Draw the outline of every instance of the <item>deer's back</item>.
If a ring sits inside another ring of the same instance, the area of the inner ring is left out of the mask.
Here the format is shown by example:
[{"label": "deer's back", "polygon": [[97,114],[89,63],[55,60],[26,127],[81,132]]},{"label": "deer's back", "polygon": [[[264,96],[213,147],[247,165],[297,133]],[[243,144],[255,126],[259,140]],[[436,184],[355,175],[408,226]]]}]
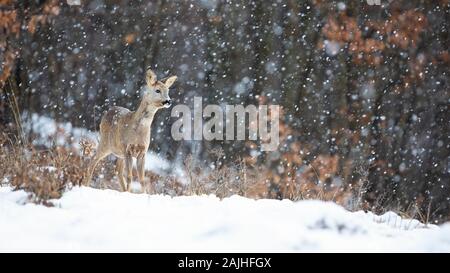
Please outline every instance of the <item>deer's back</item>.
[{"label": "deer's back", "polygon": [[131,111],[123,107],[115,106],[109,109],[104,115],[101,121],[100,127],[100,131],[102,131],[103,126],[103,130],[108,128],[107,127],[111,128],[118,125],[120,120],[127,116],[131,114]]},{"label": "deer's back", "polygon": [[132,112],[125,108],[116,106],[111,108],[106,112],[102,118],[100,125],[100,142],[106,150],[110,151],[118,156],[122,156],[125,151],[124,134],[126,130],[124,124],[128,123],[131,117]]}]

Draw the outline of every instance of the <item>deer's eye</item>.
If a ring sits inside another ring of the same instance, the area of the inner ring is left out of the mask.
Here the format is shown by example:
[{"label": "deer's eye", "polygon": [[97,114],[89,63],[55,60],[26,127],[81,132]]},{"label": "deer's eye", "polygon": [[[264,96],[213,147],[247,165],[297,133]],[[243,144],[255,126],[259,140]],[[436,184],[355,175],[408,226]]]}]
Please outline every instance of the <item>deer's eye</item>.
[{"label": "deer's eye", "polygon": [[161,91],[159,90],[155,90],[156,93],[161,93]]}]

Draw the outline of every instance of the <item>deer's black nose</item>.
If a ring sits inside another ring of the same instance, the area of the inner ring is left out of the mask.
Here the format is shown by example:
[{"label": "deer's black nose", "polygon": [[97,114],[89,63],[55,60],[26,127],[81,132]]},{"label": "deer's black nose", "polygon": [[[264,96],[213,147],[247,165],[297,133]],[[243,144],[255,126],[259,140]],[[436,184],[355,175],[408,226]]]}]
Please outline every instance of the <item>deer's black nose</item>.
[{"label": "deer's black nose", "polygon": [[170,100],[166,100],[162,103],[165,105],[171,105],[172,103],[172,101]]}]

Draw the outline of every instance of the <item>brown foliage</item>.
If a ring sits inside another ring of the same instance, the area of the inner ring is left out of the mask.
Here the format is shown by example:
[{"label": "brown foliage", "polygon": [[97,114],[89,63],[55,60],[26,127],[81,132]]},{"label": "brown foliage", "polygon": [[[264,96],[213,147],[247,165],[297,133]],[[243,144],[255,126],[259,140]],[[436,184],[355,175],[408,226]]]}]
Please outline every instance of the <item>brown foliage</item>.
[{"label": "brown foliage", "polygon": [[[292,140],[297,132],[286,123],[284,121],[284,111],[280,111],[280,127],[279,125],[280,138],[279,153],[264,153],[259,156],[254,157],[249,155],[244,157],[243,161],[248,166],[246,171],[252,182],[249,184],[247,195],[256,198],[285,198],[293,200],[308,199],[317,199],[329,201],[334,201],[342,205],[347,204],[353,195],[350,188],[346,188],[344,184],[340,185],[333,185],[335,179],[339,180],[350,179],[351,170],[350,161],[341,159],[337,155],[323,154],[319,154],[310,162],[306,159],[310,152],[307,144]],[[258,145],[254,142],[248,141],[246,147],[251,150],[257,149]],[[264,104],[264,96],[261,96],[261,103]]]},{"label": "brown foliage", "polygon": [[[360,65],[366,65],[379,66],[383,59],[383,53],[390,48],[394,48],[398,47],[404,49],[416,47],[420,39],[420,34],[426,30],[427,24],[426,18],[421,12],[413,10],[408,10],[404,11],[395,11],[390,19],[370,20],[363,24],[359,24],[356,17],[351,17],[341,12],[337,17],[330,17],[322,30],[325,37],[330,40],[335,41],[348,46],[349,52],[353,57],[353,62]],[[366,27],[370,29],[377,35],[365,37],[362,29]],[[322,41],[318,46],[323,47]]]},{"label": "brown foliage", "polygon": [[31,17],[27,23],[27,28],[30,33],[35,33],[36,31],[37,26],[41,24],[42,25],[46,24],[51,18],[52,16],[56,16],[59,15],[60,9],[58,5],[58,1],[52,0],[45,2],[43,9],[42,8],[42,13],[33,15]]},{"label": "brown foliage", "polygon": [[28,20],[24,18],[19,18],[19,11],[16,4],[17,1],[11,0],[1,0],[0,5],[4,6],[5,10],[0,10],[0,61],[1,65],[0,70],[0,87],[2,87],[11,74],[16,57],[17,48],[13,48],[16,43],[12,41],[20,38],[21,32],[21,26],[26,26],[27,31],[32,34],[36,32],[38,25],[47,23],[53,16],[57,16],[60,10],[59,5],[59,1],[55,0],[49,0],[43,3],[42,9],[32,10],[27,10],[24,12],[31,15]]}]

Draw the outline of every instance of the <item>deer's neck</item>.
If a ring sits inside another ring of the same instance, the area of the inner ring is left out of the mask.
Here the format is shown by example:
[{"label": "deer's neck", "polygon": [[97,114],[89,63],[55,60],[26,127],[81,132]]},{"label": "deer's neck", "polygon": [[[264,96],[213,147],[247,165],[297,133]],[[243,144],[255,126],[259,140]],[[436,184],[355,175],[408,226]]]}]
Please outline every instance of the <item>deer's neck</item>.
[{"label": "deer's neck", "polygon": [[146,126],[150,127],[154,117],[158,109],[153,105],[148,102],[144,99],[143,99],[140,104],[138,108],[135,112],[133,116],[136,125]]}]

